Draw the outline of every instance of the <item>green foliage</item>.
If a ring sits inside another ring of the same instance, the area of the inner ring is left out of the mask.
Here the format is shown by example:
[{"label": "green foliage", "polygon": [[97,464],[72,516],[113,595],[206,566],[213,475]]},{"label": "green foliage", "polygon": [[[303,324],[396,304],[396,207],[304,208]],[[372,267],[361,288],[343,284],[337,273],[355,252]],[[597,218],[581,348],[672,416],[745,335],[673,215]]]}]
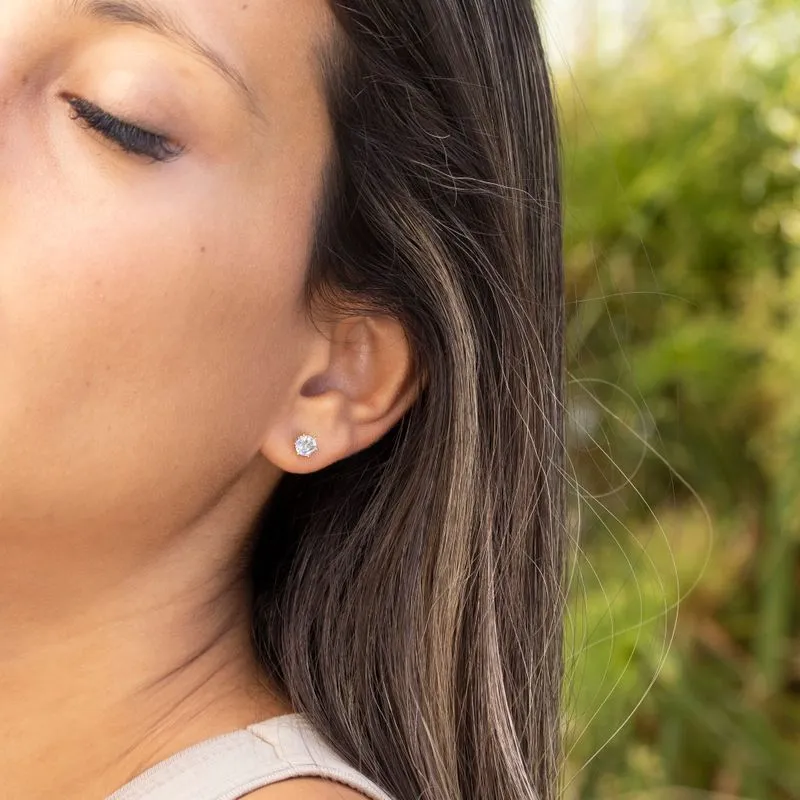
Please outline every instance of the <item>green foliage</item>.
[{"label": "green foliage", "polygon": [[575,567],[568,647],[572,676],[569,797],[681,797],[703,792],[754,798],[800,798],[800,187],[800,10],[796,2],[671,3],[614,62],[584,58],[559,80],[564,146],[573,466],[580,489],[575,505],[581,547]]}]

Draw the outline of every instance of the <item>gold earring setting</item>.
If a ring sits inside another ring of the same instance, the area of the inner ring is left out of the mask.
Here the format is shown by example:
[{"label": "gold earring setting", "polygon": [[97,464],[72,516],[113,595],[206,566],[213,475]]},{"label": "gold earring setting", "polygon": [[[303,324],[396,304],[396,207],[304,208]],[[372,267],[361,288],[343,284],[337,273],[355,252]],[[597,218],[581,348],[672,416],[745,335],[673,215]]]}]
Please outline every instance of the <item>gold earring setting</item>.
[{"label": "gold earring setting", "polygon": [[314,436],[307,434],[303,434],[298,437],[295,442],[295,449],[298,456],[306,458],[309,458],[318,452],[318,447],[317,442]]}]

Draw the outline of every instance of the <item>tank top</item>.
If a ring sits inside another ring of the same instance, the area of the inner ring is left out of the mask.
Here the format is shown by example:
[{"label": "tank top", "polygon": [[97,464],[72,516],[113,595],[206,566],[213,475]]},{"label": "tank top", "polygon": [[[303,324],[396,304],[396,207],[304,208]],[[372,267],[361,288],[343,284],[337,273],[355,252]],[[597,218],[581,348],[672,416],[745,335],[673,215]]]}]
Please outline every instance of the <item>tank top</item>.
[{"label": "tank top", "polygon": [[387,793],[345,761],[329,747],[304,715],[297,713],[275,717],[263,722],[250,725],[243,729],[206,740],[183,750],[148,769],[110,796],[107,800],[237,800],[258,789],[290,778],[305,777],[321,777],[343,784],[363,794],[369,800],[394,800]]}]

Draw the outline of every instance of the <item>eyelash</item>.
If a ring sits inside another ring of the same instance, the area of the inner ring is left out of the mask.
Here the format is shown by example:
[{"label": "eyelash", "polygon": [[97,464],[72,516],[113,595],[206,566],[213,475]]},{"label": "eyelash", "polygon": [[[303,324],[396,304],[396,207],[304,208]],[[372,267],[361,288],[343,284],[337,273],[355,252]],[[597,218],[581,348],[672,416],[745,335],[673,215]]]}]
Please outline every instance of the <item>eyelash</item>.
[{"label": "eyelash", "polygon": [[164,162],[175,159],[183,152],[184,148],[173,143],[165,136],[153,133],[121,120],[88,101],[78,97],[66,98],[73,111],[72,119],[80,120],[109,140],[114,142],[126,152],[139,156],[147,156],[158,162]]}]

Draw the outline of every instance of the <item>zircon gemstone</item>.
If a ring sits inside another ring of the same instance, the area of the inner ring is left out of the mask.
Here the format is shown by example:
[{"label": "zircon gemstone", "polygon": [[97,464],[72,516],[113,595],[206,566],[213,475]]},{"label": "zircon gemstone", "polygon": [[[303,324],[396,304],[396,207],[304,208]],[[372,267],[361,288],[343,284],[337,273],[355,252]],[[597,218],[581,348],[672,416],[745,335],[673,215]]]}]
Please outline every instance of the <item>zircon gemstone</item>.
[{"label": "zircon gemstone", "polygon": [[300,435],[295,442],[295,447],[297,455],[305,458],[311,457],[314,453],[318,452],[318,448],[316,440],[312,435]]}]

